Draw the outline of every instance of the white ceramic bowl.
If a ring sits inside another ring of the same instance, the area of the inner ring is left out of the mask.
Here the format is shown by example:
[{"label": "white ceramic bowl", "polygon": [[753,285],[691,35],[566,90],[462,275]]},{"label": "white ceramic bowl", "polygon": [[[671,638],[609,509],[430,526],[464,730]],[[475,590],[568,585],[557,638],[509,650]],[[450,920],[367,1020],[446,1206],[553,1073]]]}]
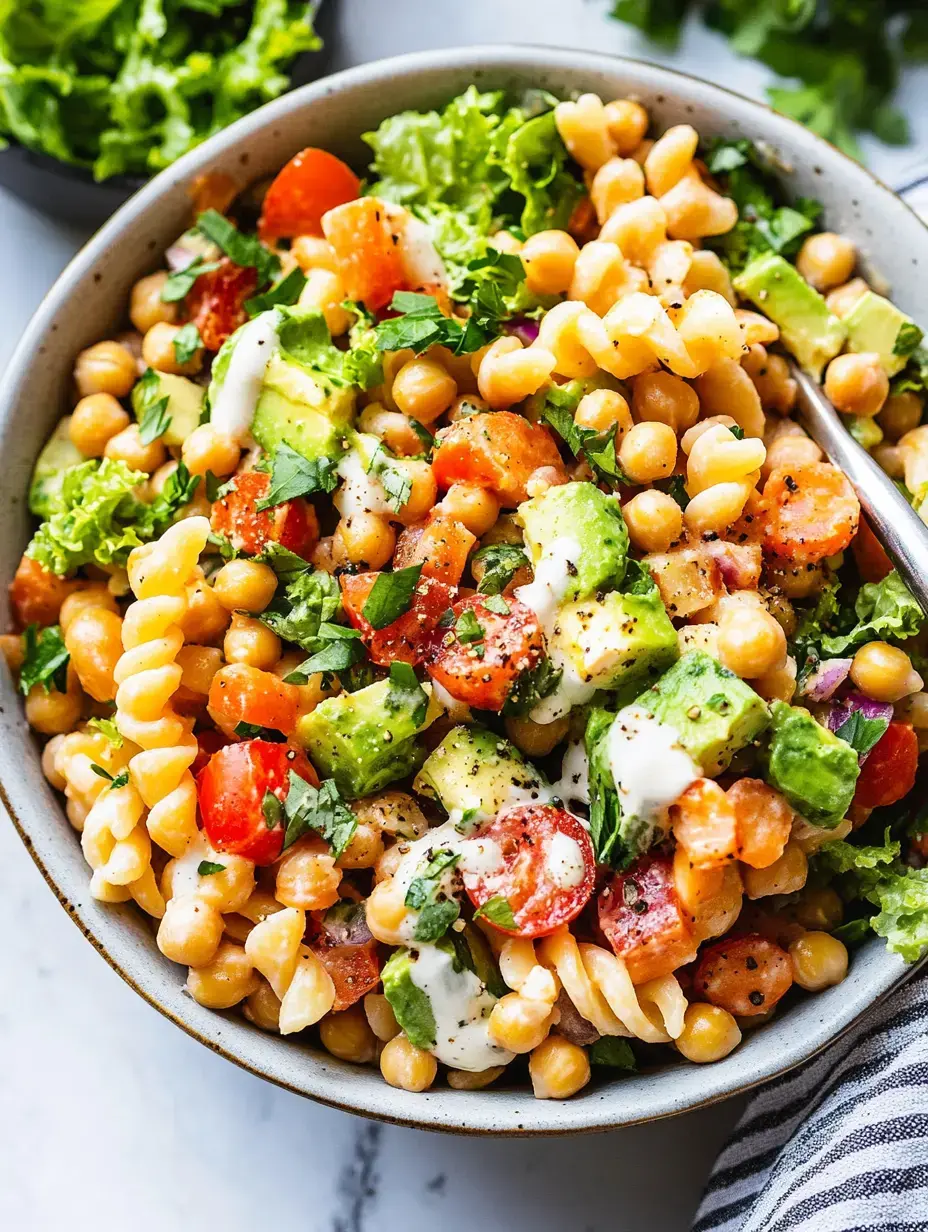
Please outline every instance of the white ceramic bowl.
[{"label": "white ceramic bowl", "polygon": [[[853,237],[869,273],[888,282],[901,308],[916,315],[923,307],[920,291],[928,264],[928,234],[920,221],[892,192],[856,164],[797,124],[756,103],[700,80],[635,61],[586,53],[526,47],[477,47],[411,55],[350,70],[293,92],[235,124],[162,173],[127,203],[68,266],[32,320],[3,380],[0,396],[0,448],[4,462],[0,518],[7,529],[0,547],[0,574],[10,579],[31,530],[25,495],[34,458],[59,416],[67,411],[73,359],[79,350],[121,326],[132,282],[161,263],[162,251],[189,221],[188,185],[204,171],[222,171],[246,181],[270,174],[308,143],[327,147],[363,167],[368,159],[359,135],[398,110],[439,105],[474,82],[481,88],[542,86],[560,95],[591,89],[607,99],[633,94],[648,108],[657,128],[688,121],[703,135],[744,136],[767,141],[794,170],[790,191],[823,200],[829,227]],[[30,852],[62,904],[98,951],[145,999],[206,1046],[282,1086],[343,1109],[414,1126],[481,1133],[558,1133],[602,1129],[664,1117],[724,1098],[789,1069],[829,1043],[904,975],[903,964],[874,939],[856,954],[844,984],[801,1001],[749,1035],[733,1055],[712,1066],[669,1064],[636,1076],[592,1085],[568,1102],[535,1101],[526,1087],[500,1087],[468,1094],[441,1087],[419,1095],[390,1089],[375,1069],[350,1066],[307,1044],[264,1034],[235,1013],[221,1014],[202,1008],[182,992],[183,972],[159,955],[149,923],[132,906],[110,907],[94,901],[78,840],[41,773],[37,751],[8,675],[3,672],[0,711],[0,795]]]}]

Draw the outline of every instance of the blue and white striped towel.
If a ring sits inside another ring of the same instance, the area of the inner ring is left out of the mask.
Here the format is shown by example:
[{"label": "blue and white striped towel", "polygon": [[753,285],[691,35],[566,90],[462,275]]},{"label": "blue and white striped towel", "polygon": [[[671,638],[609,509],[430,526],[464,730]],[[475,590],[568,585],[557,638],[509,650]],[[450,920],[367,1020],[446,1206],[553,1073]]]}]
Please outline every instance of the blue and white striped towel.
[{"label": "blue and white striped towel", "polygon": [[[760,1088],[751,1101],[715,1165],[691,1231],[698,1232],[928,1232],[928,970],[917,975],[873,1010],[845,1037],[808,1064]],[[928,219],[928,171],[923,164],[898,189],[913,207]]]}]

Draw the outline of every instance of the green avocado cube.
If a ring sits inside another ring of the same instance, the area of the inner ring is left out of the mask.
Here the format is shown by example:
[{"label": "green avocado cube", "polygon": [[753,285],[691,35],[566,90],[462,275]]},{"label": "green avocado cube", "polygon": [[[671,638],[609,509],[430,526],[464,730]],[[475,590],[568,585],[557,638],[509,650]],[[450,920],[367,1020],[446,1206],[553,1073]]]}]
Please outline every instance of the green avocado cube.
[{"label": "green avocado cube", "polygon": [[901,347],[898,355],[895,348],[901,331],[906,326],[919,340],[920,334],[913,320],[890,301],[872,291],[868,291],[858,299],[849,313],[844,317],[848,350],[855,352],[873,352],[879,355],[884,369],[889,377],[896,375],[905,367],[912,348]]},{"label": "green avocado cube", "polygon": [[482,727],[458,726],[451,730],[425,761],[413,785],[416,793],[438,800],[448,814],[458,820],[482,821],[493,817],[509,802],[515,800],[529,802],[542,796],[546,780],[509,741]]},{"label": "green avocado cube", "polygon": [[33,470],[28,499],[30,512],[41,519],[47,519],[55,512],[65,473],[69,469],[87,460],[72,442],[69,433],[71,417],[66,415],[58,424],[40,453]]},{"label": "green avocado cube", "polygon": [[525,540],[535,568],[556,541],[573,541],[580,549],[569,555],[572,567],[568,586],[563,595],[565,601],[584,599],[600,591],[612,590],[620,586],[625,574],[629,540],[618,499],[605,494],[590,482],[576,482],[549,488],[545,493],[521,504],[516,517],[525,530]]},{"label": "green avocado cube", "polygon": [[353,420],[357,393],[351,386],[326,388],[306,367],[275,353],[267,366],[251,429],[254,439],[270,454],[284,442],[310,460],[321,457],[339,456],[344,452],[343,439]]},{"label": "green avocado cube", "polygon": [[642,689],[664,672],[679,657],[678,638],[656,587],[644,594],[611,592],[599,599],[591,598],[568,604],[560,610],[549,644],[549,653],[556,664],[564,664],[580,681],[597,689]]},{"label": "green avocado cube", "polygon": [[435,1016],[427,993],[418,987],[411,977],[416,957],[411,951],[402,948],[395,951],[384,966],[381,975],[384,992],[398,1023],[411,1043],[417,1047],[428,1050],[436,1046],[437,1032]]},{"label": "green avocado cube", "polygon": [[794,266],[777,254],[771,253],[753,259],[732,282],[740,295],[754,303],[762,313],[779,326],[784,344],[805,370],[818,379],[826,363],[841,351],[846,337],[845,324],[829,310],[825,300],[799,273]]},{"label": "green avocado cube", "polygon": [[[352,693],[345,693],[325,700],[297,722],[297,739],[324,778],[333,778],[344,796],[352,798],[365,796],[415,772],[425,758],[425,750],[416,737],[438,716],[439,708],[430,704],[424,716],[394,701],[390,680],[383,680]],[[425,692],[430,693],[430,685],[424,685]]]},{"label": "green avocado cube", "polygon": [[141,422],[147,408],[167,397],[167,405],[164,413],[168,420],[167,427],[160,439],[167,446],[179,447],[200,424],[204,405],[205,391],[203,387],[183,376],[161,372],[150,367],[132,390],[132,404],[137,420]]},{"label": "green avocado cube", "polygon": [[833,828],[844,818],[853,799],[860,768],[857,752],[846,742],[818,723],[806,709],[775,701],[772,705],[771,737],[767,758],[767,781],[784,795],[792,806],[809,822],[818,826]]},{"label": "green avocado cube", "polygon": [[767,704],[753,689],[706,652],[697,650],[686,654],[650,689],[637,702],[654,718],[673,727],[679,733],[680,743],[707,776],[717,775],[729,765],[735,753],[753,741],[768,726],[770,714]]}]

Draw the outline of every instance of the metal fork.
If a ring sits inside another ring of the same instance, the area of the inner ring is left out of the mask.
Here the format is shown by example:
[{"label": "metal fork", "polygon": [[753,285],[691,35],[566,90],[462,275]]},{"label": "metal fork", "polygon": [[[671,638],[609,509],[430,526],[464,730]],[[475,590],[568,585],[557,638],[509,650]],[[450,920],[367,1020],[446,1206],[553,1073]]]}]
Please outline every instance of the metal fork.
[{"label": "metal fork", "polygon": [[790,359],[791,374],[798,387],[797,409],[803,425],[831,462],[840,468],[851,482],[869,522],[904,580],[924,611],[928,614],[928,529],[889,477],[867,452],[849,433],[819,385]]}]

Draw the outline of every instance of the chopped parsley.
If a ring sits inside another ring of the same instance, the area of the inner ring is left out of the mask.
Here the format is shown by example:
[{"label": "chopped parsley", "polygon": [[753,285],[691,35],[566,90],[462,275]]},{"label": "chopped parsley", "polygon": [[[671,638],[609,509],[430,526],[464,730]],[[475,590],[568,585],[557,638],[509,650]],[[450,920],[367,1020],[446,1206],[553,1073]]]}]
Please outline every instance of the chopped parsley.
[{"label": "chopped parsley", "polygon": [[508,586],[519,569],[528,566],[529,560],[523,548],[516,545],[502,543],[489,545],[478,550],[471,559],[484,565],[484,570],[478,585],[478,593],[488,595],[498,595]]},{"label": "chopped parsley", "polygon": [[382,572],[378,575],[362,609],[362,617],[376,630],[381,630],[396,621],[410,609],[423,566],[419,563],[408,567],[390,572]]},{"label": "chopped parsley", "polygon": [[270,460],[271,482],[267,495],[256,504],[256,511],[261,512],[290,500],[320,492],[331,493],[337,485],[337,460],[324,456],[310,461],[285,443],[277,447]]},{"label": "chopped parsley", "polygon": [[196,222],[196,229],[214,243],[237,265],[256,269],[259,285],[268,284],[280,269],[279,259],[254,236],[245,235],[226,217],[214,209],[210,209],[198,215]]},{"label": "chopped parsley", "polygon": [[412,491],[412,478],[401,466],[397,465],[396,459],[382,445],[378,445],[371,458],[367,472],[376,476],[379,480],[386,496],[387,503],[394,512],[399,512],[408,501]]},{"label": "chopped parsley", "polygon": [[203,344],[196,322],[191,321],[182,326],[174,337],[172,343],[176,362],[181,366],[192,360]]},{"label": "chopped parsley", "polygon": [[278,305],[289,306],[297,303],[306,283],[306,278],[299,266],[295,268],[278,280],[265,292],[245,301],[245,309],[249,316],[253,317]]},{"label": "chopped parsley", "polygon": [[425,721],[428,707],[428,696],[416,676],[412,667],[404,662],[395,662],[390,665],[388,691],[385,701],[386,709],[391,713],[402,711],[410,714],[417,728]]},{"label": "chopped parsley", "polygon": [[460,860],[460,854],[443,848],[435,853],[410,884],[405,899],[405,905],[418,912],[413,939],[423,942],[435,942],[444,935],[460,914],[459,904],[454,898],[446,895],[442,888],[442,882],[445,876],[455,868]]},{"label": "chopped parsley", "polygon": [[169,398],[165,396],[145,406],[139,421],[139,439],[143,445],[148,445],[164,435],[172,421],[172,416],[168,414]]},{"label": "chopped parsley", "polygon": [[258,739],[276,743],[286,743],[286,736],[278,730],[250,723],[243,720],[236,724],[234,730],[236,735],[246,740]]},{"label": "chopped parsley", "polygon": [[204,860],[199,863],[197,870],[199,876],[208,876],[217,874],[225,870],[226,866],[222,864]]},{"label": "chopped parsley", "polygon": [[207,261],[199,255],[185,267],[170,274],[163,285],[160,298],[164,303],[171,303],[183,301],[192,289],[194,284],[201,275],[214,271],[219,268],[219,261]]},{"label": "chopped parsley", "polygon": [[561,681],[563,674],[563,669],[554,666],[549,657],[544,657],[533,667],[522,672],[515,682],[503,707],[503,715],[519,716],[528,714],[540,701],[554,693]]},{"label": "chopped parsley", "polygon": [[19,689],[26,696],[36,685],[41,685],[47,694],[53,686],[58,692],[65,692],[67,687],[67,667],[70,657],[59,625],[54,625],[39,630],[37,624],[30,624],[23,633],[24,660],[20,670]]},{"label": "chopped parsley", "polygon": [[483,904],[475,913],[474,918],[482,917],[490,923],[507,930],[515,930],[517,926],[511,906],[507,898],[500,895],[494,895]]},{"label": "chopped parsley", "polygon": [[319,834],[329,845],[333,856],[339,858],[351,840],[357,825],[356,816],[344,801],[334,780],[325,780],[317,789],[291,770],[289,774],[290,787],[283,807],[286,820],[286,828],[283,851],[311,830]]},{"label": "chopped parsley", "polygon": [[485,631],[472,609],[465,609],[458,617],[454,627],[457,640],[464,645],[485,641]]}]

